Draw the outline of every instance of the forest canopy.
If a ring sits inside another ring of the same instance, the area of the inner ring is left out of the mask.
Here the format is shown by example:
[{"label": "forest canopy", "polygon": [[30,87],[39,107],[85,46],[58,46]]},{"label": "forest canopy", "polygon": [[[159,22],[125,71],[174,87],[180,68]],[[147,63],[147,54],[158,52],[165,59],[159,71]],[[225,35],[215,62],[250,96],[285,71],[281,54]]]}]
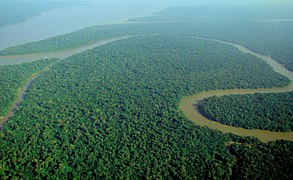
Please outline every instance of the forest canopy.
[{"label": "forest canopy", "polygon": [[293,22],[289,20],[293,18],[292,7],[277,7],[273,6],[247,7],[236,6],[206,7],[208,6],[196,7],[171,7],[147,17],[130,19],[131,24],[107,25],[92,27],[64,35],[54,37],[40,41],[12,47],[0,51],[0,55],[27,54],[45,52],[68,49],[78,47],[96,42],[103,39],[120,36],[143,34],[165,33],[174,34],[200,36],[221,39],[237,43],[249,48],[257,52],[270,55],[289,70],[293,71],[293,35],[292,31],[293,27]]},{"label": "forest canopy", "polygon": [[[292,30],[293,22],[281,22],[261,21],[254,19],[235,21],[237,13],[242,17],[246,14],[246,10],[234,11],[227,21],[217,22],[212,20],[210,15],[199,23],[196,16],[189,17],[192,8],[182,7],[168,9],[151,17],[136,19],[127,24],[97,26],[40,41],[8,48],[0,52],[1,55],[29,54],[61,51],[95,43],[102,40],[118,37],[128,37],[72,56],[63,60],[43,60],[20,65],[0,66],[0,98],[6,100],[0,102],[1,113],[5,114],[9,106],[17,95],[17,90],[24,85],[29,77],[46,67],[51,66],[35,79],[13,117],[0,130],[0,177],[7,179],[49,179],[116,179],[251,179],[292,179],[293,159],[293,142],[281,140],[264,143],[254,137],[242,137],[199,126],[190,121],[177,106],[182,98],[204,91],[233,89],[286,87],[290,80],[276,72],[261,59],[226,44],[209,40],[211,38],[233,42],[246,47],[256,52],[270,55],[287,68],[292,70],[292,47],[293,41]],[[224,116],[222,112],[229,108],[232,117],[246,107],[249,111],[241,114],[253,114],[252,104],[263,106],[261,115],[276,118],[269,110],[282,113],[278,122],[290,126],[292,92],[276,94],[262,94],[239,96],[226,96],[215,100],[218,108],[211,109],[217,111],[221,108],[220,115]],[[260,118],[258,122],[250,123],[257,126],[265,127],[266,120]],[[277,125],[266,127],[279,130],[289,128]],[[275,17],[275,11],[266,14],[269,19]],[[199,36],[208,38],[205,40],[194,38]],[[285,14],[285,10],[279,12],[280,17]],[[177,15],[170,18],[169,13]],[[278,100],[284,101],[276,106]]]},{"label": "forest canopy", "polygon": [[[149,36],[135,37],[119,41],[78,54],[53,65],[50,69],[36,79],[22,104],[13,118],[9,120],[1,130],[0,139],[0,164],[2,164],[0,175],[6,177],[71,178],[75,177],[84,178],[110,178],[121,177],[134,179],[149,178],[216,178],[227,179],[233,175],[237,176],[237,156],[231,154],[226,150],[227,142],[252,143],[258,143],[260,147],[264,145],[254,138],[238,137],[234,135],[225,134],[206,128],[202,128],[189,121],[178,109],[178,102],[183,96],[210,89],[217,89],[259,87],[270,87],[288,83],[288,79],[276,73],[266,64],[261,60],[244,53],[233,47],[220,43],[179,36],[155,35]],[[243,166],[241,170],[248,174],[260,173],[253,168]],[[270,171],[275,177],[284,172]],[[291,153],[281,155],[283,159],[290,158]],[[292,151],[286,146],[282,146],[282,151]],[[260,167],[269,171],[270,167],[264,164]],[[255,158],[254,153],[244,156]],[[286,168],[292,168],[292,164],[286,164]],[[259,153],[268,153],[260,148]]]},{"label": "forest canopy", "polygon": [[8,110],[17,96],[18,91],[23,87],[26,82],[27,82],[31,75],[39,71],[40,71],[50,64],[56,61],[56,59],[46,59],[42,60],[30,63],[24,63],[20,65],[10,65],[0,66],[0,100],[1,98],[0,105],[0,117],[5,116]]},{"label": "forest canopy", "polygon": [[205,99],[198,104],[199,108],[202,113],[208,118],[225,124],[233,126],[246,128],[251,129],[261,129],[273,131],[293,131],[293,92],[288,92],[286,93],[275,93],[246,95],[234,95],[218,97],[213,97]]}]

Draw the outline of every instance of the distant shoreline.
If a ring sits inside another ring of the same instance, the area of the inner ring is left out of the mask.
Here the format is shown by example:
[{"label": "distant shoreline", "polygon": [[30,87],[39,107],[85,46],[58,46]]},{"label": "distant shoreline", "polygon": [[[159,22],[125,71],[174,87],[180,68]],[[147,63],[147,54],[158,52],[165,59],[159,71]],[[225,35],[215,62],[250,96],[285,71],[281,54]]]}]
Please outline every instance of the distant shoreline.
[{"label": "distant shoreline", "polygon": [[[99,25],[120,24],[128,23],[127,21],[134,18],[147,16],[154,12],[167,8],[167,6],[153,7],[148,7],[141,11],[137,10],[133,11],[133,7],[129,6],[129,12],[125,8],[121,11],[113,13],[108,8],[107,10],[108,6],[104,7],[101,7],[93,5],[89,6],[84,6],[84,5],[58,9],[54,9],[44,12],[40,15],[29,18],[24,22],[19,23],[6,26],[0,27],[0,50],[6,49],[6,48],[35,41],[38,41],[50,38],[56,36],[71,33],[83,29],[90,27]],[[113,7],[114,10],[121,8],[118,4],[117,7]]]}]

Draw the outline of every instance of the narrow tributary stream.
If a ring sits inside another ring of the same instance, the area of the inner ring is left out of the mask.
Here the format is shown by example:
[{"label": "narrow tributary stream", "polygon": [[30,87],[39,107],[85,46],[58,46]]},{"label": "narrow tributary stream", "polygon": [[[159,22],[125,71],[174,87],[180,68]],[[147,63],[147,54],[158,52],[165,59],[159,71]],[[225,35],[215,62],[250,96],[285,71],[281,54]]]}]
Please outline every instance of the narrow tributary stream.
[{"label": "narrow tributary stream", "polygon": [[[36,54],[25,55],[7,56],[0,56],[0,61],[12,61],[17,63],[24,62],[28,62],[37,60],[45,58],[60,58],[61,60],[76,54],[86,51],[90,49],[110,43],[116,41],[129,38],[133,36],[124,36],[122,37],[116,37],[108,39],[103,40],[96,43],[68,50],[61,51]],[[8,121],[11,117],[13,117],[17,109],[25,98],[26,94],[30,87],[32,83],[39,75],[48,70],[49,70],[51,65],[49,65],[42,70],[30,76],[26,83],[18,92],[16,100],[13,103],[4,117],[0,117],[0,129],[1,129],[4,123]]]},{"label": "narrow tributary stream", "polygon": [[[216,90],[207,91],[203,92],[183,98],[180,102],[179,107],[190,120],[196,124],[202,126],[206,126],[212,129],[218,130],[224,133],[230,133],[242,136],[251,136],[255,137],[259,139],[263,142],[266,142],[281,139],[293,141],[293,132],[273,132],[265,130],[249,129],[240,128],[222,124],[214,121],[209,120],[200,113],[197,108],[197,104],[199,101],[212,96],[219,96],[237,94],[271,93],[276,93],[292,91],[293,89],[293,74],[281,65],[274,60],[269,56],[257,53],[250,50],[238,44],[233,43],[225,41],[215,39],[205,38],[190,36],[190,38],[194,38],[198,39],[203,40],[213,41],[229,45],[237,48],[244,53],[248,53],[260,58],[270,65],[273,69],[275,71],[285,76],[290,80],[290,85],[283,87],[268,88],[254,89],[238,89]],[[116,41],[126,39],[135,36],[124,36],[122,37],[117,37],[100,41],[96,43],[78,48],[73,49],[64,51],[46,53],[31,55],[25,55],[4,57],[0,57],[2,61],[15,59],[18,61],[19,59],[26,58],[30,61],[46,57],[51,58],[58,58],[63,59],[78,53],[100,46]],[[33,80],[38,76],[45,71],[49,69],[47,66],[45,69],[32,75],[25,85],[22,88],[19,92],[16,100],[11,106],[8,112],[0,124],[0,128],[2,127],[3,123],[10,119],[14,114],[17,108],[23,100]],[[156,33],[151,35],[157,35]]]}]

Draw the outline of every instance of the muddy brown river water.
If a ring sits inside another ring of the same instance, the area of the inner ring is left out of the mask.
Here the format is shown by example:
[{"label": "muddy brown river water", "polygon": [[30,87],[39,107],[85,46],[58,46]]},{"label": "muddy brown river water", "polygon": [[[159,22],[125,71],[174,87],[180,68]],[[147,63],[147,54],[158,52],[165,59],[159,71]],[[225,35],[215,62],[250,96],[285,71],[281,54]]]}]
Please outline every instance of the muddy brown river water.
[{"label": "muddy brown river water", "polygon": [[241,136],[252,136],[257,138],[263,142],[273,141],[281,139],[293,141],[293,132],[274,132],[266,130],[248,129],[240,128],[222,124],[208,119],[199,112],[197,108],[198,102],[206,98],[214,96],[219,96],[237,94],[244,94],[267,93],[276,93],[292,91],[293,89],[293,74],[281,65],[274,60],[269,56],[257,53],[250,50],[238,44],[233,43],[220,40],[214,39],[195,37],[195,38],[203,40],[208,40],[218,42],[232,46],[237,48],[244,53],[248,53],[255,56],[260,58],[271,66],[273,70],[287,77],[290,81],[289,85],[282,87],[269,88],[251,89],[238,89],[216,90],[206,91],[183,98],[180,102],[179,107],[190,120],[196,124],[202,126],[206,126],[212,129],[218,130],[224,133],[230,133]]}]

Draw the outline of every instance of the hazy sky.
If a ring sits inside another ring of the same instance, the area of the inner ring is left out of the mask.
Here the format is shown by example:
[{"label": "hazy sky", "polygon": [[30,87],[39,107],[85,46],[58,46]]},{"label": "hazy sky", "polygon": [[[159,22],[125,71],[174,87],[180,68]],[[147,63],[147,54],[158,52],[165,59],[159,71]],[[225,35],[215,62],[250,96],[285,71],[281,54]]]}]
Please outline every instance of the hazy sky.
[{"label": "hazy sky", "polygon": [[[109,4],[107,5],[115,4],[119,4],[127,6],[127,4],[132,3],[132,7],[137,7],[139,10],[139,7],[144,7],[148,6],[153,8],[157,7],[160,9],[155,9],[155,11],[162,9],[162,7],[167,8],[165,7],[174,6],[195,5],[241,5],[250,6],[263,5],[284,6],[292,6],[293,8],[293,0],[88,0],[90,1],[95,3],[93,4]],[[79,0],[81,1],[85,1],[86,3],[87,0]]]},{"label": "hazy sky", "polygon": [[285,6],[289,5],[293,6],[293,0],[0,0],[1,1],[81,1],[85,2],[88,1],[92,1],[98,3],[104,2],[111,3],[119,3],[128,2],[141,3],[145,4],[150,3],[162,4],[171,5],[285,5]]},{"label": "hazy sky", "polygon": [[[88,0],[99,3],[97,2],[117,3],[130,2],[147,4],[154,3],[158,4],[175,5],[283,5],[287,6],[288,5],[292,5],[293,7],[293,0]],[[87,0],[78,0],[81,1],[89,1]]]},{"label": "hazy sky", "polygon": [[[293,5],[293,0],[182,0],[182,2],[190,4],[194,4],[211,5],[286,5],[290,4]],[[175,2],[178,0],[174,0]]]}]

